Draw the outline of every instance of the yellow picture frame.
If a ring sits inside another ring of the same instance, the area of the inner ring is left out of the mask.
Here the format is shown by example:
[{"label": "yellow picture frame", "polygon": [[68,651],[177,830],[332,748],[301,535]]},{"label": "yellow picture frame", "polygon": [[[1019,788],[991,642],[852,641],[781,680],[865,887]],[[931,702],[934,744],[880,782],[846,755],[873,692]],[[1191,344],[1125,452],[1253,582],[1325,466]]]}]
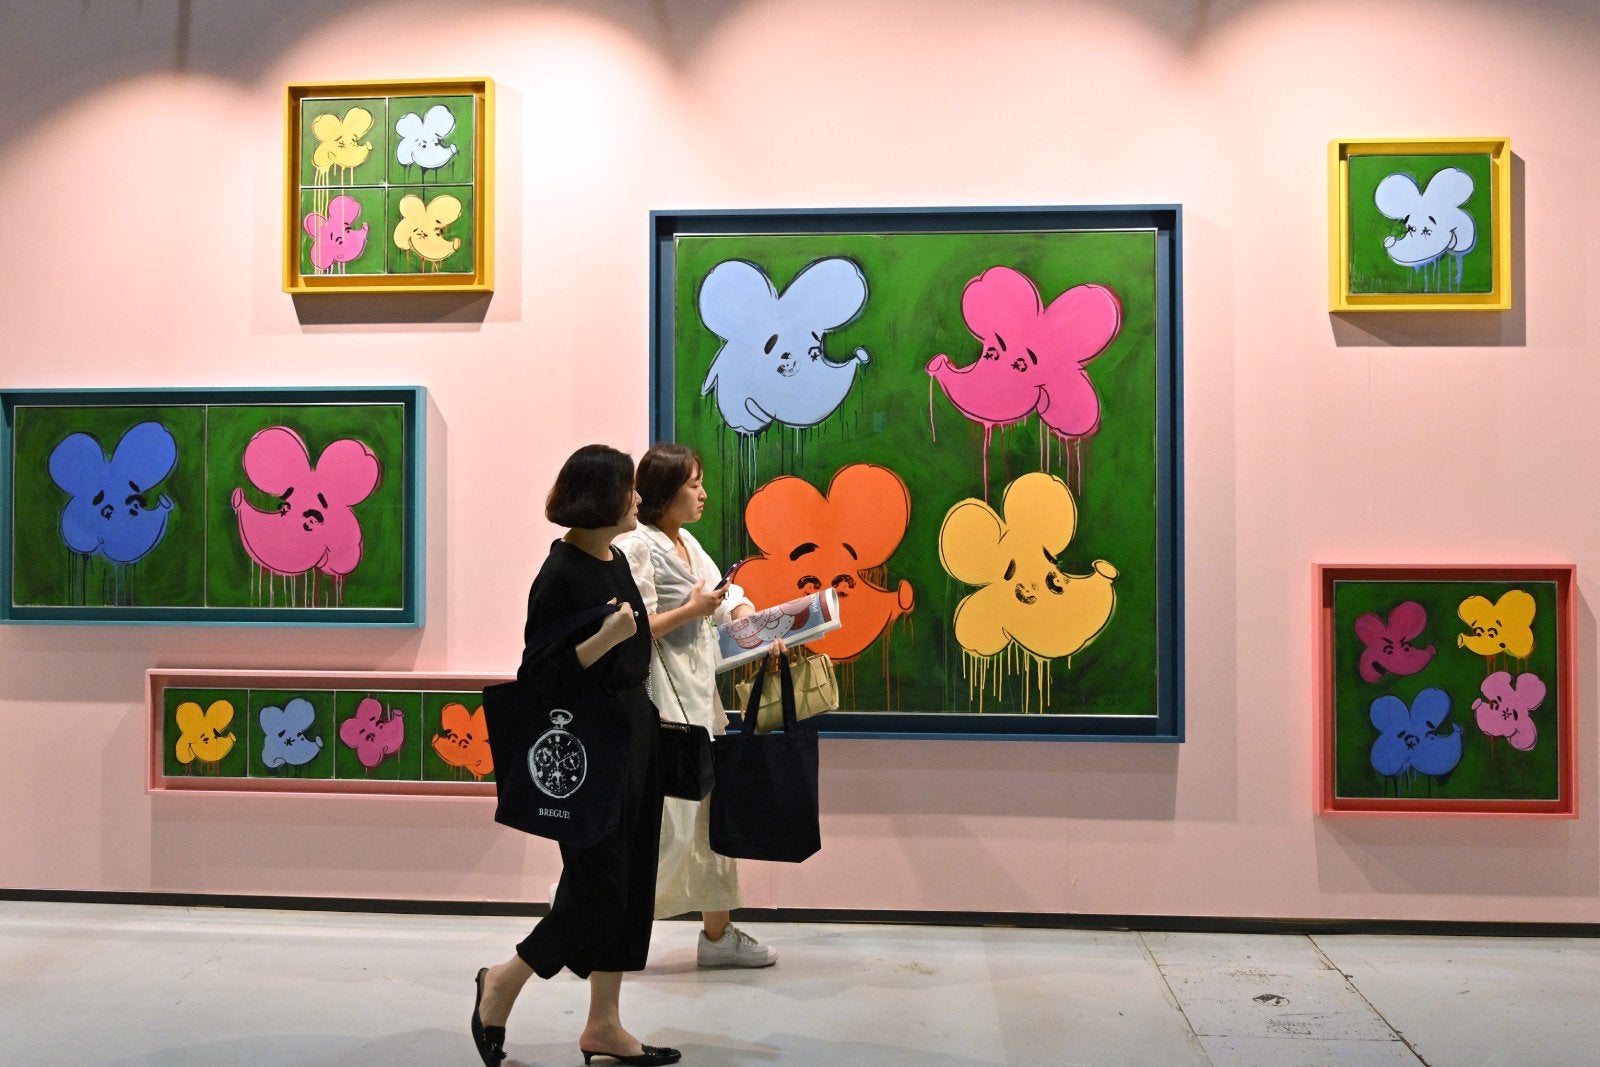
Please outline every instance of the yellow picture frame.
[{"label": "yellow picture frame", "polygon": [[289,294],[328,292],[489,292],[493,290],[494,82],[488,78],[439,78],[435,79],[297,83],[286,85],[282,289]]},{"label": "yellow picture frame", "polygon": [[1329,142],[1329,306],[1330,312],[1475,310],[1500,311],[1511,309],[1512,181],[1509,137],[1485,138],[1405,138]]}]

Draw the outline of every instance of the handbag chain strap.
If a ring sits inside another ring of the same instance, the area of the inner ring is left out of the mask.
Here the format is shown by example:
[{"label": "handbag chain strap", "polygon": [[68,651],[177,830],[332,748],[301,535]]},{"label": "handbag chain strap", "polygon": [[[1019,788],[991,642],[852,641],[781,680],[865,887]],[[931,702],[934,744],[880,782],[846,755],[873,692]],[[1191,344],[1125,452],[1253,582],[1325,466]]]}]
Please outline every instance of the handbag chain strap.
[{"label": "handbag chain strap", "polygon": [[663,674],[667,677],[669,685],[678,704],[680,712],[686,724],[690,722],[685,706],[677,689],[668,663],[663,653],[659,639],[652,636],[652,642],[655,648],[655,653],[661,664]]}]

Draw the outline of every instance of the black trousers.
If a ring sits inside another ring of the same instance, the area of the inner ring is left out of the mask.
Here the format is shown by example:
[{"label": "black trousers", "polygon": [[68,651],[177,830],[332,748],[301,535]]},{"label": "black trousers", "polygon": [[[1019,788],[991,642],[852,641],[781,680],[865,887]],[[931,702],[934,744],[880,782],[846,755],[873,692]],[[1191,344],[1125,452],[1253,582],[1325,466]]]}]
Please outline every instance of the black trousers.
[{"label": "black trousers", "polygon": [[584,849],[561,845],[563,871],[550,911],[517,946],[516,954],[542,978],[552,978],[564,968],[585,979],[594,971],[633,971],[645,968],[653,922],[662,802],[659,762],[658,714],[642,686],[616,693],[625,705],[630,740],[620,817],[616,828],[594,845]]}]

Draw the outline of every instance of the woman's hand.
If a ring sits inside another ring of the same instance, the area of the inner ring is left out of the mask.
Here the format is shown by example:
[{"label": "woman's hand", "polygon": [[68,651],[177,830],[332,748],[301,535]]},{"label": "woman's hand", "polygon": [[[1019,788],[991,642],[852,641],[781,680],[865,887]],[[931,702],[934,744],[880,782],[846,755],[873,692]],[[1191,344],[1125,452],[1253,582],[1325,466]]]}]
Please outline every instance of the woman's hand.
[{"label": "woman's hand", "polygon": [[722,603],[727,593],[727,585],[714,589],[708,588],[705,580],[697,581],[684,605],[691,617],[707,617],[713,614]]},{"label": "woman's hand", "polygon": [[[632,604],[622,603],[619,609],[604,616],[597,632],[577,645],[575,650],[580,666],[587,669],[614,648],[635,634],[638,625]],[[608,603],[617,604],[617,598],[613,597]]]},{"label": "woman's hand", "polygon": [[[637,630],[637,618],[632,604],[622,603],[618,610],[604,616],[598,634],[604,638],[607,649],[614,647],[635,634]],[[608,603],[616,604],[618,599],[612,598]]]},{"label": "woman's hand", "polygon": [[649,621],[652,637],[664,636],[695,620],[710,617],[723,604],[728,587],[708,588],[705,580],[695,582],[684,602],[673,608],[651,615]]}]

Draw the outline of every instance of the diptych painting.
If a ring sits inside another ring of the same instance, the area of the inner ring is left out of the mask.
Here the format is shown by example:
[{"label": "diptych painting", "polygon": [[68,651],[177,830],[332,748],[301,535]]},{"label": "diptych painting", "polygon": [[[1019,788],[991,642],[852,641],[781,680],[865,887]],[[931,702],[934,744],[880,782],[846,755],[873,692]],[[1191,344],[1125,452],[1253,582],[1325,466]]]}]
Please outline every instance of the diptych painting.
[{"label": "diptych painting", "polygon": [[310,390],[17,391],[0,394],[4,413],[3,560],[0,564],[0,621],[226,622],[418,625],[420,621],[423,390],[374,388]]}]

